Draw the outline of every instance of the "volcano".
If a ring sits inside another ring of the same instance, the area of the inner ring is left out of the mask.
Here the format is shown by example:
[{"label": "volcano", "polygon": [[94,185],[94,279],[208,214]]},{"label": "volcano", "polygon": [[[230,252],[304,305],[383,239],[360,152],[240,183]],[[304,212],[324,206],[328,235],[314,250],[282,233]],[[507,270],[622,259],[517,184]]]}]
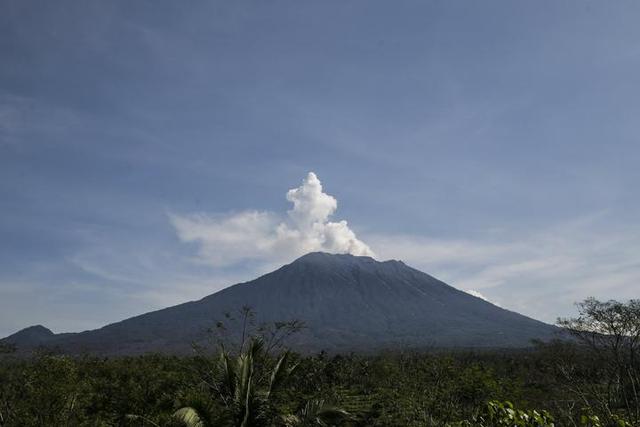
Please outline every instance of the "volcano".
[{"label": "volcano", "polygon": [[44,346],[69,354],[87,353],[105,355],[120,355],[153,352],[184,354],[191,352],[193,343],[207,342],[212,327],[228,313],[237,313],[240,308],[248,306],[255,312],[257,322],[302,321],[307,327],[290,338],[289,347],[304,352],[326,351],[333,352],[358,351],[373,351],[381,349],[476,348],[513,348],[530,346],[533,339],[550,340],[558,333],[558,328],[502,308],[457,289],[427,274],[394,260],[381,262],[369,257],[315,252],[306,255],[272,272],[251,281],[234,285],[201,299],[137,316],[94,330],[77,333],[53,334],[42,326],[28,328],[4,339],[22,351]]}]

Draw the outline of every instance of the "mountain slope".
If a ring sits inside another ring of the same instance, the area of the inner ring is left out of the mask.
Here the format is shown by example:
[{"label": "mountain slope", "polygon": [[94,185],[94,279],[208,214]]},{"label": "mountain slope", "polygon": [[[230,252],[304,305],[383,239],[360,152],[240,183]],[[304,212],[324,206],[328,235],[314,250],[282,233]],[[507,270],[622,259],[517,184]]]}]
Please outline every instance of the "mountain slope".
[{"label": "mountain slope", "polygon": [[[182,353],[190,351],[191,343],[206,340],[208,330],[227,312],[235,312],[244,305],[252,307],[261,321],[303,320],[308,327],[294,337],[292,344],[296,349],[313,351],[324,349],[332,351],[367,350],[389,347],[521,347],[529,345],[531,338],[550,339],[557,329],[549,325],[503,309],[452,287],[399,261],[380,262],[368,257],[311,253],[275,271],[252,281],[235,285],[199,300],[134,317],[93,331],[48,337],[40,343],[57,347],[66,352],[92,352],[104,354],[133,354],[151,351]],[[31,341],[26,347],[35,345]]]}]

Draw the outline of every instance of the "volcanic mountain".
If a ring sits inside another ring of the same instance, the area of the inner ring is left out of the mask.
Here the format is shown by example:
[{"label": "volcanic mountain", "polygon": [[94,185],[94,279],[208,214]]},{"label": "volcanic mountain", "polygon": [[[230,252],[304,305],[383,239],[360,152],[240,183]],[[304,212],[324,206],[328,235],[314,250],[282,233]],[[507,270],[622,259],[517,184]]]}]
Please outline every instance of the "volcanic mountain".
[{"label": "volcanic mountain", "polygon": [[504,309],[454,288],[399,261],[377,261],[372,258],[315,252],[308,254],[281,268],[251,281],[234,285],[201,299],[141,315],[91,331],[55,335],[42,326],[28,328],[4,339],[22,351],[41,346],[56,348],[65,353],[124,354],[138,354],[148,352],[189,353],[193,343],[205,342],[216,322],[225,318],[224,313],[237,313],[242,306],[249,306],[256,314],[256,322],[269,322],[299,320],[307,327],[293,336],[290,345],[299,351],[367,351],[379,349],[418,349],[440,347],[524,347],[530,345],[532,339],[551,340],[558,329],[552,326]]}]

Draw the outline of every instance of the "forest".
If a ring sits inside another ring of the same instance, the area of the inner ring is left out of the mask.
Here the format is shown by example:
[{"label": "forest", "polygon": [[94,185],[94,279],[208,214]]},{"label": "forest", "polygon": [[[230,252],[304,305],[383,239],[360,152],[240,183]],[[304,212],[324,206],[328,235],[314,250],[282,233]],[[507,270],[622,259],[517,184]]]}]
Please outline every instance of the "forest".
[{"label": "forest", "polygon": [[368,354],[299,354],[287,350],[286,338],[300,328],[301,324],[254,325],[252,310],[245,308],[225,320],[243,323],[242,334],[230,336],[223,321],[212,327],[212,347],[195,348],[192,356],[145,355],[126,357],[67,356],[43,349],[26,357],[5,343],[0,350],[0,426],[376,426],[640,426],[640,362],[637,355],[640,336],[640,299],[623,302],[589,299],[578,304],[579,316],[558,320],[558,324],[571,333],[571,339],[535,343],[528,349],[391,349]]}]

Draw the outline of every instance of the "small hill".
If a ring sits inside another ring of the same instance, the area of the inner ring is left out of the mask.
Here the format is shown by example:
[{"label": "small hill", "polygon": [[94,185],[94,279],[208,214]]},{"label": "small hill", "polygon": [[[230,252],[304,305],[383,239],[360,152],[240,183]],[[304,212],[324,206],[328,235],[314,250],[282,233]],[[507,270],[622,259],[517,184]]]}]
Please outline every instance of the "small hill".
[{"label": "small hill", "polygon": [[17,347],[29,347],[38,346],[44,344],[55,336],[55,335],[52,331],[41,325],[35,325],[21,330],[1,340],[6,343],[11,344]]}]

